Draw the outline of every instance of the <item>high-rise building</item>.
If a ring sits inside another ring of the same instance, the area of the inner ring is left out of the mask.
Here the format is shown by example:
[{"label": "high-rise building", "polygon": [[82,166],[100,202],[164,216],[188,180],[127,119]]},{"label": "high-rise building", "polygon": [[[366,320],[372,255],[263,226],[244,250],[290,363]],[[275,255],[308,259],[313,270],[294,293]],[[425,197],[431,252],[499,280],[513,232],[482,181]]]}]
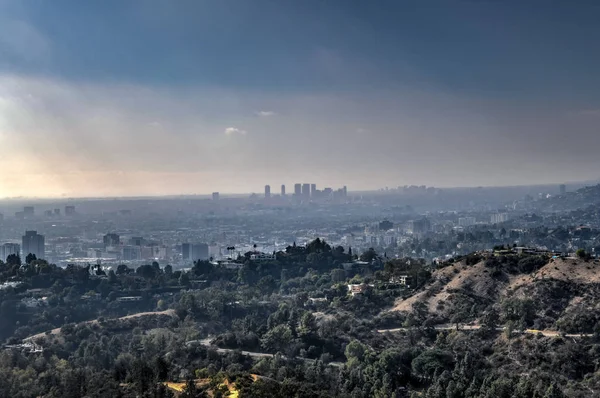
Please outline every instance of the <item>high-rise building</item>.
[{"label": "high-rise building", "polygon": [[286,194],[286,188],[284,184],[282,184],[281,187],[281,196],[285,196]]},{"label": "high-rise building", "polygon": [[220,196],[219,193],[220,192],[213,192],[212,195],[212,200],[214,201],[218,201]]},{"label": "high-rise building", "polygon": [[316,197],[317,190],[316,189],[316,184],[311,184],[310,187],[310,196],[314,198],[315,197]]},{"label": "high-rise building", "polygon": [[120,244],[120,237],[118,234],[114,233],[109,233],[104,236],[103,239],[104,246],[105,248],[119,246]]},{"label": "high-rise building", "polygon": [[561,184],[559,187],[560,193],[562,195],[564,195],[566,192],[566,186],[565,184]]},{"label": "high-rise building", "polygon": [[307,200],[308,199],[310,198],[310,184],[306,183],[305,183],[303,184],[302,185],[301,194],[302,198]]},{"label": "high-rise building", "polygon": [[35,213],[35,208],[32,206],[25,206],[23,210],[23,211],[24,216],[33,216]]},{"label": "high-rise building", "polygon": [[2,261],[6,261],[7,257],[13,254],[18,255],[20,255],[20,245],[15,243],[6,243],[0,246],[0,260]]},{"label": "high-rise building", "polygon": [[302,184],[298,183],[297,182],[294,186],[294,194],[296,197],[300,197],[302,194]]},{"label": "high-rise building", "polygon": [[199,260],[209,260],[209,249],[208,244],[204,243],[197,243],[193,244],[189,243],[183,243],[182,246],[182,257],[184,261],[191,262]]},{"label": "high-rise building", "polygon": [[26,231],[25,235],[22,238],[22,248],[23,258],[29,254],[33,254],[39,259],[45,258],[45,236],[37,234],[37,231]]},{"label": "high-rise building", "polygon": [[271,192],[270,185],[265,185],[264,193],[265,197],[266,198],[270,198],[271,194]]},{"label": "high-rise building", "polygon": [[65,206],[65,216],[71,216],[75,215],[75,206],[69,205],[71,206]]}]

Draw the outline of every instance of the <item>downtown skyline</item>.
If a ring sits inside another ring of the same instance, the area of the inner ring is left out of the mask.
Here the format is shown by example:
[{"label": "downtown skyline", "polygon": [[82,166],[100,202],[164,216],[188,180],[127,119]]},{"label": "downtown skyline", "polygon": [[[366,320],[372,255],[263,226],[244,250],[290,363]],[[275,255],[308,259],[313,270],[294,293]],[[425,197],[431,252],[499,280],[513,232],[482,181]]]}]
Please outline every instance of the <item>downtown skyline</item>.
[{"label": "downtown skyline", "polygon": [[64,197],[143,196],[259,192],[265,181],[312,181],[320,186],[336,186],[339,180],[358,191],[398,185],[457,186],[504,186],[596,180],[600,161],[597,155],[600,80],[596,74],[600,61],[593,49],[600,32],[595,22],[599,9],[594,5],[575,7],[567,3],[546,9],[523,4],[481,3],[439,4],[435,8],[384,1],[379,8],[352,2],[210,2],[182,2],[158,5],[131,1],[115,3],[114,7],[100,7],[92,2],[40,2],[0,1],[0,143],[3,153],[0,175],[0,197]]}]

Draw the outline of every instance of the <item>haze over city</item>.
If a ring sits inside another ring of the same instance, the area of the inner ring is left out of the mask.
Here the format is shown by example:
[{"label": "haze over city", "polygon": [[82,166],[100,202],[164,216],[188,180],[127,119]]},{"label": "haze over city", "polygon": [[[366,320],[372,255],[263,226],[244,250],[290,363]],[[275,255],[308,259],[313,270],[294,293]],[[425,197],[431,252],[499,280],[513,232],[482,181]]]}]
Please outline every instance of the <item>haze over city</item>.
[{"label": "haze over city", "polygon": [[121,196],[260,192],[263,186],[309,181],[324,186],[348,185],[353,191],[403,185],[463,186],[537,184],[597,179],[600,159],[596,154],[600,140],[597,128],[600,117],[600,58],[595,50],[600,34],[597,24],[598,6],[592,3],[546,7],[510,2],[442,2],[415,5],[383,0],[376,8],[366,2],[256,1],[104,2],[0,1],[0,145],[3,151],[0,173],[0,197],[31,196]]}]

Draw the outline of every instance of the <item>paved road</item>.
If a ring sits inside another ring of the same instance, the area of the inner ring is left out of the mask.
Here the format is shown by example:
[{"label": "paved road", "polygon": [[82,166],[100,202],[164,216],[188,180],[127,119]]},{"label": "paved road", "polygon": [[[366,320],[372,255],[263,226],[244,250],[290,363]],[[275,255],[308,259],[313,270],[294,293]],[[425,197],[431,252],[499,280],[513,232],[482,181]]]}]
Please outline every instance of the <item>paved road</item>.
[{"label": "paved road", "polygon": [[[199,340],[194,340],[186,342],[186,345],[198,344],[215,349],[219,353],[239,352],[239,350],[232,349],[220,348],[216,346],[211,344],[212,339],[210,338]],[[274,357],[274,354],[257,352],[241,351],[242,354],[255,358],[270,358]],[[340,362],[332,362],[327,365],[336,367],[340,367],[344,364]],[[314,362],[317,360],[307,358],[299,357],[295,358],[301,360],[308,362]]]}]

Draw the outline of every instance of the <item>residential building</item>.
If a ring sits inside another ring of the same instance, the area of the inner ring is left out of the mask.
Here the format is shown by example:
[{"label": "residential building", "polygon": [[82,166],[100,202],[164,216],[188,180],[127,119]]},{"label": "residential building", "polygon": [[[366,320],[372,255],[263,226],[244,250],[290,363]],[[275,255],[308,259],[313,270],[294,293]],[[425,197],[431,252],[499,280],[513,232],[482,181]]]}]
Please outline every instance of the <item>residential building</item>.
[{"label": "residential building", "polygon": [[302,194],[302,184],[298,183],[297,182],[294,186],[294,195],[299,198]]},{"label": "residential building", "polygon": [[368,290],[369,286],[370,285],[364,284],[348,284],[348,289],[351,295],[354,296],[358,294],[362,294],[366,292]]},{"label": "residential building", "polygon": [[494,224],[501,223],[505,222],[509,220],[509,214],[507,213],[499,213],[495,214],[492,214],[491,217],[491,223]]},{"label": "residential building", "polygon": [[472,226],[476,224],[476,220],[475,217],[462,217],[458,219],[458,225],[462,227],[467,227]]},{"label": "residential building", "polygon": [[25,235],[22,238],[22,248],[23,258],[29,254],[33,254],[39,259],[45,258],[45,236],[37,234],[37,231],[26,231]]}]

